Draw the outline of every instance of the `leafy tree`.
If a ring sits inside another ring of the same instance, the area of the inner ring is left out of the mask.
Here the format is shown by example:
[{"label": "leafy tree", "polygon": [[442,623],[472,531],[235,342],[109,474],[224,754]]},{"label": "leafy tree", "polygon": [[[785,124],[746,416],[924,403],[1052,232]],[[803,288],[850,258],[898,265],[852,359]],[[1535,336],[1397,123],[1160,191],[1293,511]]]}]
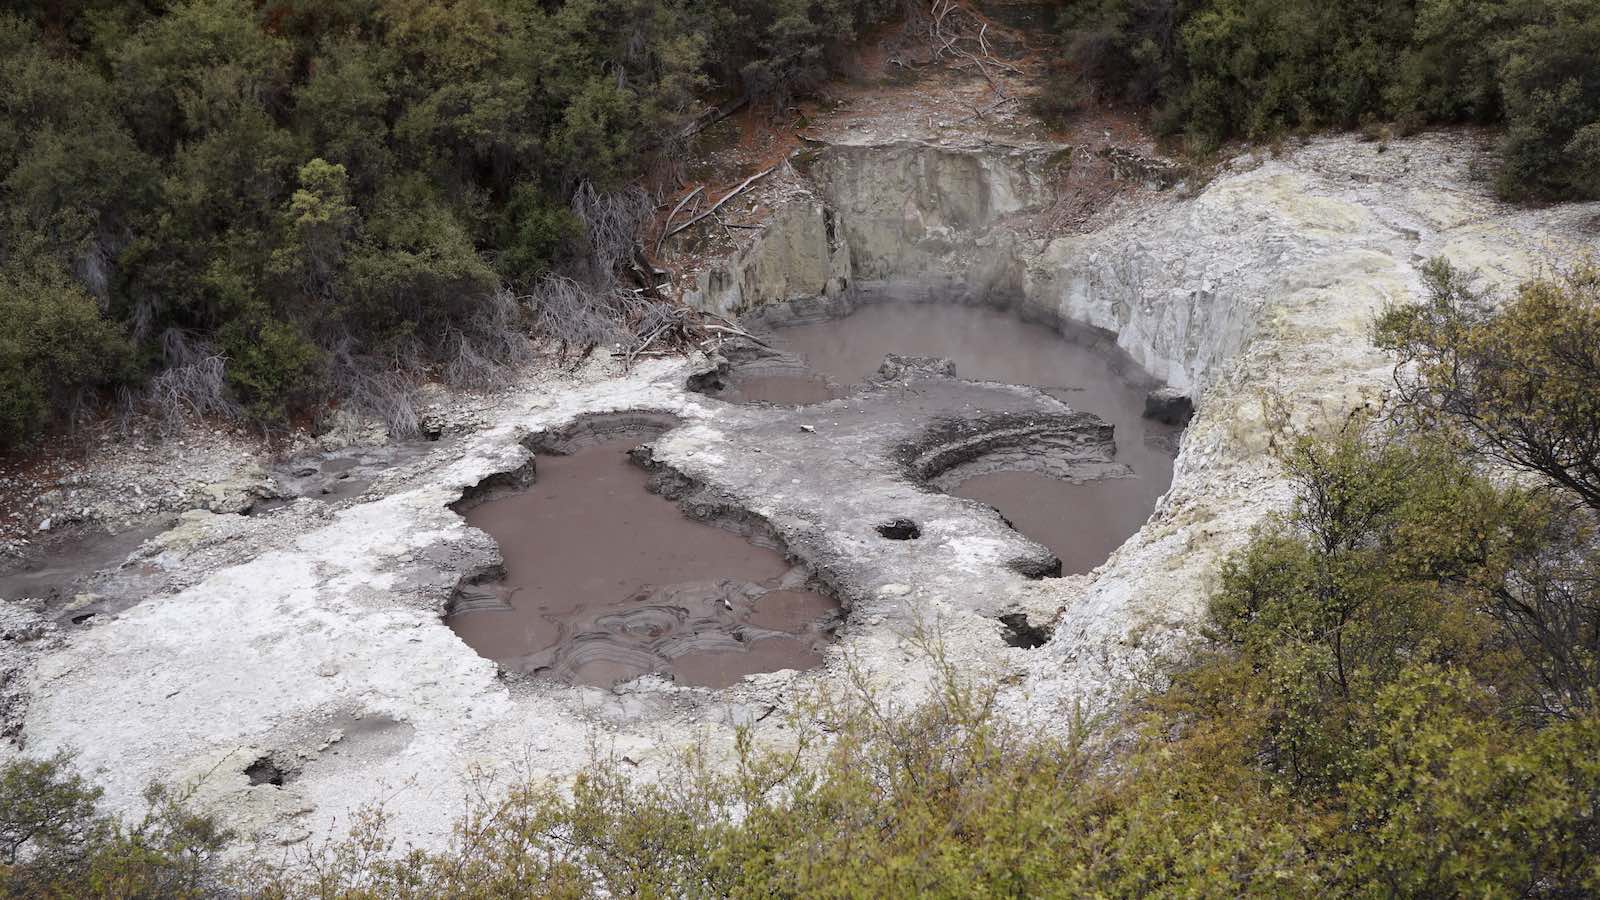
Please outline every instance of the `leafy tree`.
[{"label": "leafy tree", "polygon": [[1490,682],[1502,680],[1493,620],[1479,611],[1544,513],[1540,504],[1520,493],[1499,491],[1477,478],[1447,447],[1390,440],[1358,417],[1329,439],[1301,439],[1285,456],[1285,468],[1299,496],[1288,516],[1224,569],[1222,589],[1213,601],[1210,627],[1215,638],[1243,655],[1270,688],[1263,700],[1270,725],[1264,736],[1264,758],[1298,785],[1313,791],[1326,790],[1346,777],[1354,721],[1401,672],[1421,662],[1468,665]]},{"label": "leafy tree", "polygon": [[1494,591],[1493,608],[1507,630],[1533,661],[1546,692],[1544,708],[1558,717],[1593,708],[1600,688],[1600,562],[1593,544],[1600,507],[1600,406],[1592,387],[1600,373],[1600,270],[1585,262],[1560,277],[1525,283],[1508,303],[1500,305],[1467,274],[1435,259],[1425,270],[1430,292],[1426,302],[1392,308],[1378,321],[1377,342],[1397,353],[1404,368],[1397,379],[1404,410],[1422,427],[1444,427],[1462,434],[1470,447],[1499,463],[1541,478],[1559,512],[1539,533],[1541,542],[1517,560],[1512,581]]},{"label": "leafy tree", "polygon": [[1584,263],[1559,279],[1541,279],[1526,283],[1503,309],[1496,309],[1492,296],[1476,289],[1472,276],[1437,258],[1424,268],[1430,295],[1425,303],[1394,307],[1378,323],[1377,342],[1398,354],[1401,366],[1416,366],[1415,377],[1397,377],[1404,404],[1425,424],[1461,425],[1477,449],[1508,465],[1535,472],[1600,513],[1600,399],[1591,388],[1600,374],[1600,269]]}]

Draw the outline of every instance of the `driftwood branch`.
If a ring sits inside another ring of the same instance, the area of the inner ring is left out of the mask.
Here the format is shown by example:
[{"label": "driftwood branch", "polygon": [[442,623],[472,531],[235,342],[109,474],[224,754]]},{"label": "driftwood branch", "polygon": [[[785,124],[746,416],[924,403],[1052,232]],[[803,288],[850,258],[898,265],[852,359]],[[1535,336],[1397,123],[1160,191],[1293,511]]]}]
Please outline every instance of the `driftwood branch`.
[{"label": "driftwood branch", "polygon": [[706,330],[717,333],[730,334],[750,340],[764,347],[772,346],[767,342],[742,329],[735,327],[726,327],[708,323],[700,326]]},{"label": "driftwood branch", "polygon": [[674,218],[682,208],[697,196],[704,190],[704,185],[700,185],[679,201],[669,214],[662,232],[656,243],[654,255],[659,258],[663,242],[671,234],[670,229]]},{"label": "driftwood branch", "polygon": [[958,121],[963,123],[975,119],[981,119],[989,113],[994,111],[1000,107],[1013,102],[1017,102],[1018,98],[1014,96],[1004,96],[1003,98],[987,106],[980,108],[974,108],[974,114]]},{"label": "driftwood branch", "polygon": [[671,327],[679,323],[670,321],[660,325],[645,338],[638,346],[627,353],[625,363],[625,369],[631,369],[634,358],[646,351],[651,344]]},{"label": "driftwood branch", "polygon": [[775,165],[748,178],[736,188],[725,195],[708,209],[692,218],[676,228],[666,232],[662,240],[677,234],[691,227],[710,216],[729,200],[747,190],[752,184],[776,170],[779,166]]}]

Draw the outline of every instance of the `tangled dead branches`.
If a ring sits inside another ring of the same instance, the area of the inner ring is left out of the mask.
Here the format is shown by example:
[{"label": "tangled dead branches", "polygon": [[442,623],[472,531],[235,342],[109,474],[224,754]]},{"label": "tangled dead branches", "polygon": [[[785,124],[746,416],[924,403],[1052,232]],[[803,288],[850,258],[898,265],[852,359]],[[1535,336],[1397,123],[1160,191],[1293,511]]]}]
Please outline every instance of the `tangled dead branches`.
[{"label": "tangled dead branches", "polygon": [[578,184],[571,202],[572,212],[582,224],[587,238],[587,272],[581,274],[594,285],[609,285],[615,281],[618,271],[631,260],[642,226],[654,213],[655,199],[641,187],[633,185],[616,192],[600,192],[588,181]]},{"label": "tangled dead branches", "polygon": [[[215,417],[231,421],[239,416],[242,410],[229,394],[225,368],[225,359],[212,345],[177,329],[169,329],[161,335],[160,343],[166,368],[151,380],[144,399],[155,420],[164,429],[171,429],[191,417]],[[131,410],[133,405],[125,402],[124,410]]]},{"label": "tangled dead branches", "polygon": [[481,389],[501,388],[511,384],[516,370],[530,364],[536,356],[534,345],[527,332],[523,309],[517,297],[507,288],[501,286],[491,298],[484,300],[463,323],[449,326],[444,337],[444,378],[450,383]]},{"label": "tangled dead branches", "polygon": [[[931,0],[931,5],[925,6],[919,1],[907,3],[906,33],[931,50],[930,63],[952,58],[956,67],[975,66],[1001,101],[1010,99],[1004,85],[995,75],[999,72],[1018,74],[1020,70],[996,57],[990,42],[999,28],[958,0]],[[898,57],[892,61],[905,65]]]}]

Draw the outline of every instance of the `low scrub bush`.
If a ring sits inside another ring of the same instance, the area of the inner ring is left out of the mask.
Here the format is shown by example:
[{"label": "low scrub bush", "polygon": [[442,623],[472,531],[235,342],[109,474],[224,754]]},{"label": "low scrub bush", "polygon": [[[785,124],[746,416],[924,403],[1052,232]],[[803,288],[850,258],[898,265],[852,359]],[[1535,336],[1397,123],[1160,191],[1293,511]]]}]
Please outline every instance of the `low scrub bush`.
[{"label": "low scrub bush", "polygon": [[188,812],[181,797],[161,787],[151,787],[145,796],[149,812],[131,825],[100,810],[101,791],[72,770],[70,755],[58,755],[42,760],[15,760],[0,767],[0,895],[19,898],[197,898],[218,896],[228,890],[228,878],[218,856],[233,837],[210,818]]}]

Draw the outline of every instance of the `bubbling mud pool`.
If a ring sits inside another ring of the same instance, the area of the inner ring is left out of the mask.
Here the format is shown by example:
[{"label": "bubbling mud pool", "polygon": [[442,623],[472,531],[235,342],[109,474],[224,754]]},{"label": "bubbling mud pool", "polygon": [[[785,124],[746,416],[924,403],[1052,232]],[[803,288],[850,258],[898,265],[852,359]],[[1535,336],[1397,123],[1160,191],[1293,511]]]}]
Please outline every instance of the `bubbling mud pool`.
[{"label": "bubbling mud pool", "polygon": [[1115,428],[1116,462],[1126,465],[1134,475],[1075,483],[1024,469],[977,474],[955,485],[950,493],[992,505],[1022,533],[1046,546],[1062,560],[1064,574],[1088,573],[1142,526],[1170,484],[1180,429],[1142,417],[1146,394],[1159,383],[1106,339],[1089,333],[1068,335],[990,307],[901,302],[867,305],[844,317],[814,324],[786,326],[767,332],[774,347],[799,356],[812,371],[733,382],[722,396],[735,402],[752,400],[785,405],[821,402],[846,393],[844,386],[866,380],[890,353],[945,358],[954,362],[958,378],[1035,386],[1077,410],[1097,415]]},{"label": "bubbling mud pool", "polygon": [[467,521],[497,539],[505,561],[501,578],[463,590],[453,604],[447,623],[470,647],[511,671],[549,675],[568,682],[606,686],[653,672],[685,684],[722,688],[751,673],[815,667],[839,609],[835,601],[807,589],[808,571],[787,563],[782,555],[731,532],[686,518],[673,503],[647,491],[648,474],[627,457],[638,438],[604,440],[565,456],[538,456],[536,481],[529,489],[491,498],[465,512]]}]

